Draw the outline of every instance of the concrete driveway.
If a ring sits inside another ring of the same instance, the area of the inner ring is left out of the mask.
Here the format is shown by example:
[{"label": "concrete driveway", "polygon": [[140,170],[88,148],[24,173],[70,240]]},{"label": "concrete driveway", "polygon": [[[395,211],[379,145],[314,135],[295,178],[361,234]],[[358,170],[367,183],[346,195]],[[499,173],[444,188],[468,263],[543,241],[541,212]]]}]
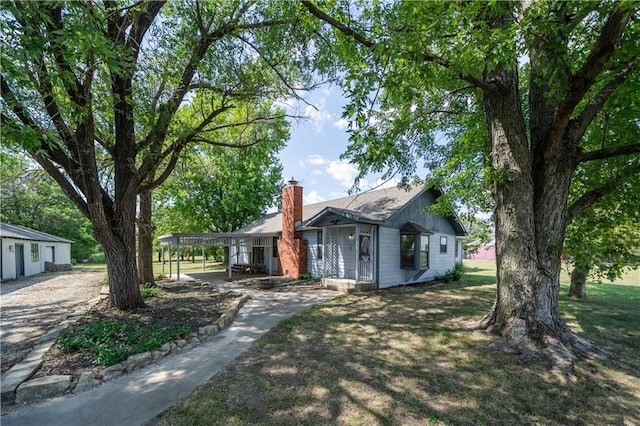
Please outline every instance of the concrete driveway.
[{"label": "concrete driveway", "polygon": [[3,281],[0,285],[0,346],[1,368],[3,373],[9,369],[24,357],[34,346],[37,339],[59,324],[63,320],[80,307],[99,295],[102,287],[106,270],[77,270],[53,273],[46,273],[9,281]]},{"label": "concrete driveway", "polygon": [[18,425],[22,426],[59,425],[69,426],[78,425],[108,426],[113,425],[142,425],[172,406],[198,386],[208,381],[270,329],[282,320],[303,309],[330,299],[343,293],[323,289],[281,292],[252,289],[220,280],[220,273],[189,274],[203,281],[208,281],[220,288],[248,294],[251,298],[240,310],[238,315],[230,327],[215,335],[187,352],[164,358],[161,362],[79,394],[55,398],[26,408],[3,414],[0,420],[3,426]]}]

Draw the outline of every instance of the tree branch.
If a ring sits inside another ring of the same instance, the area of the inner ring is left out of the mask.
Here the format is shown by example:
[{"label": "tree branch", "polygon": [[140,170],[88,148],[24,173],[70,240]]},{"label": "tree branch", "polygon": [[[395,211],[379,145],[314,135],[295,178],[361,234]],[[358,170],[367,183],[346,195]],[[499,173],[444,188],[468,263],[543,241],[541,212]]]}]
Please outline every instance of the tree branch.
[{"label": "tree branch", "polygon": [[599,149],[599,150],[582,153],[578,156],[578,163],[582,163],[595,160],[600,160],[618,156],[623,155],[628,155],[638,153],[640,153],[640,143],[636,143],[638,144],[634,144],[619,146],[613,146]]},{"label": "tree branch", "polygon": [[[64,31],[64,25],[62,19],[62,3],[48,3],[43,8],[47,13],[49,19],[43,23],[49,34],[48,40],[52,47],[55,63],[60,71],[60,78],[68,83],[64,85],[70,99],[78,106],[85,106],[84,89],[82,84],[71,67],[65,59],[64,52],[68,50],[67,46],[63,43],[61,44],[56,34]],[[44,67],[44,62],[41,60],[41,66]],[[40,58],[45,57],[41,52]]]},{"label": "tree branch", "polygon": [[151,191],[153,190],[163,183],[170,176],[174,169],[180,157],[181,152],[185,147],[176,146],[175,148],[171,148],[165,151],[166,155],[163,156],[165,159],[170,153],[171,157],[162,173],[156,178],[150,182],[144,183],[140,188],[139,192],[141,193]]},{"label": "tree branch", "polygon": [[35,150],[29,150],[30,154],[41,166],[58,184],[64,192],[87,218],[89,218],[88,206],[85,200],[59,169],[45,156]]},{"label": "tree branch", "polygon": [[277,75],[279,80],[289,89],[290,94],[292,94],[296,99],[300,100],[306,104],[310,105],[304,98],[297,94],[297,90],[307,90],[310,88],[297,88],[291,85],[278,69],[276,65],[267,60],[257,47],[247,39],[240,35],[235,36],[243,42],[249,46],[260,56],[273,72]]},{"label": "tree branch", "polygon": [[[271,116],[264,117],[266,116],[255,117],[251,119],[240,122],[236,122],[218,126],[202,130],[202,133],[206,133],[213,132],[228,128],[242,127],[251,124],[261,122],[266,122],[279,119],[285,118],[285,117],[298,119],[305,118],[301,116],[282,114],[283,115]],[[203,139],[199,139],[197,140],[203,141]],[[224,145],[227,146],[233,146],[231,145]]]},{"label": "tree branch", "polygon": [[[346,36],[352,38],[360,44],[372,50],[376,47],[376,43],[368,39],[363,35],[359,33],[349,26],[342,23],[321,10],[310,0],[300,0],[304,7],[313,15],[335,28]],[[493,86],[481,79],[468,74],[459,73],[458,77],[467,82],[486,91],[493,90]],[[422,55],[422,59],[427,62],[435,63],[447,69],[451,69],[451,65],[449,61],[437,55],[425,51]]]},{"label": "tree branch", "polygon": [[348,26],[340,22],[319,9],[311,0],[301,0],[301,2],[307,9],[310,13],[338,30],[348,37],[351,37],[359,43],[370,49],[376,46],[374,43]]},{"label": "tree branch", "polygon": [[636,163],[631,166],[624,169],[612,179],[601,186],[585,193],[574,202],[567,210],[567,224],[571,222],[575,217],[587,208],[599,201],[600,199],[616,190],[621,183],[628,178],[628,176],[640,173],[640,163]]},{"label": "tree branch", "polygon": [[552,141],[560,140],[566,129],[573,111],[596,81],[597,76],[602,72],[610,58],[619,46],[625,29],[635,10],[635,6],[620,7],[619,2],[611,12],[588,56],[581,68],[570,78],[568,90],[559,105],[552,123],[545,139]]},{"label": "tree branch", "polygon": [[577,118],[571,120],[568,127],[568,133],[573,142],[581,139],[589,125],[597,115],[606,102],[615,91],[619,85],[623,83],[628,75],[634,70],[637,61],[637,57],[633,57],[627,64],[624,70],[618,74],[612,79],[591,99]]}]

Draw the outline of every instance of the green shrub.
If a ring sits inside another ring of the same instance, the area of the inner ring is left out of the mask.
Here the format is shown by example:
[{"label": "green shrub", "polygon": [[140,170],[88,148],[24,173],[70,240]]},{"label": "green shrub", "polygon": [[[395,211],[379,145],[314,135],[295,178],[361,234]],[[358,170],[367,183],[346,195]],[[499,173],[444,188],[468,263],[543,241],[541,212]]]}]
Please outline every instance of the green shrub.
[{"label": "green shrub", "polygon": [[58,341],[61,348],[74,352],[84,349],[90,349],[95,364],[108,366],[116,364],[126,359],[132,355],[156,349],[164,344],[181,336],[188,335],[190,331],[189,327],[182,325],[175,325],[165,326],[160,324],[144,325],[134,322],[124,322],[113,320],[102,320],[68,328]]},{"label": "green shrub", "polygon": [[314,277],[310,272],[306,272],[304,273],[299,275],[298,279],[305,280],[314,279]]},{"label": "green shrub", "polygon": [[462,263],[457,263],[452,269],[447,271],[443,274],[435,274],[435,280],[445,282],[443,283],[457,282],[461,279],[464,273],[464,267]]},{"label": "green shrub", "polygon": [[140,287],[141,296],[144,298],[153,297],[157,297],[161,295],[162,293],[162,288],[153,285],[149,283],[143,283]]}]

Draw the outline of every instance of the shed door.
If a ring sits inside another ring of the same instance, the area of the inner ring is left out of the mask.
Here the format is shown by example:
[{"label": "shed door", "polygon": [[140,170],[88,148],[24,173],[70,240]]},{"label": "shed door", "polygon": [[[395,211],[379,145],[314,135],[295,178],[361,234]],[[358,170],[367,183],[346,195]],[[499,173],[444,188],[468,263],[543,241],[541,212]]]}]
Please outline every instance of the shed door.
[{"label": "shed door", "polygon": [[55,263],[55,246],[46,246],[45,251],[45,261]]},{"label": "shed door", "polygon": [[16,250],[15,256],[16,266],[16,277],[20,276],[24,276],[25,269],[24,268],[24,245],[22,244],[16,244],[15,248]]}]

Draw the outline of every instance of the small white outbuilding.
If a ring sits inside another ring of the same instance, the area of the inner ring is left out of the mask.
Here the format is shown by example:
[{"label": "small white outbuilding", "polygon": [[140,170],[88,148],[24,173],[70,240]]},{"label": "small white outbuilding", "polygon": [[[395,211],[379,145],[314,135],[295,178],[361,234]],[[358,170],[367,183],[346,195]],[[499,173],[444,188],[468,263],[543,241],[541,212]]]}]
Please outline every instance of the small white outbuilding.
[{"label": "small white outbuilding", "polygon": [[15,279],[21,276],[31,276],[46,271],[71,270],[71,247],[72,241],[43,232],[17,225],[8,224],[0,222],[0,229],[1,249],[0,254],[1,276],[2,280]]}]

